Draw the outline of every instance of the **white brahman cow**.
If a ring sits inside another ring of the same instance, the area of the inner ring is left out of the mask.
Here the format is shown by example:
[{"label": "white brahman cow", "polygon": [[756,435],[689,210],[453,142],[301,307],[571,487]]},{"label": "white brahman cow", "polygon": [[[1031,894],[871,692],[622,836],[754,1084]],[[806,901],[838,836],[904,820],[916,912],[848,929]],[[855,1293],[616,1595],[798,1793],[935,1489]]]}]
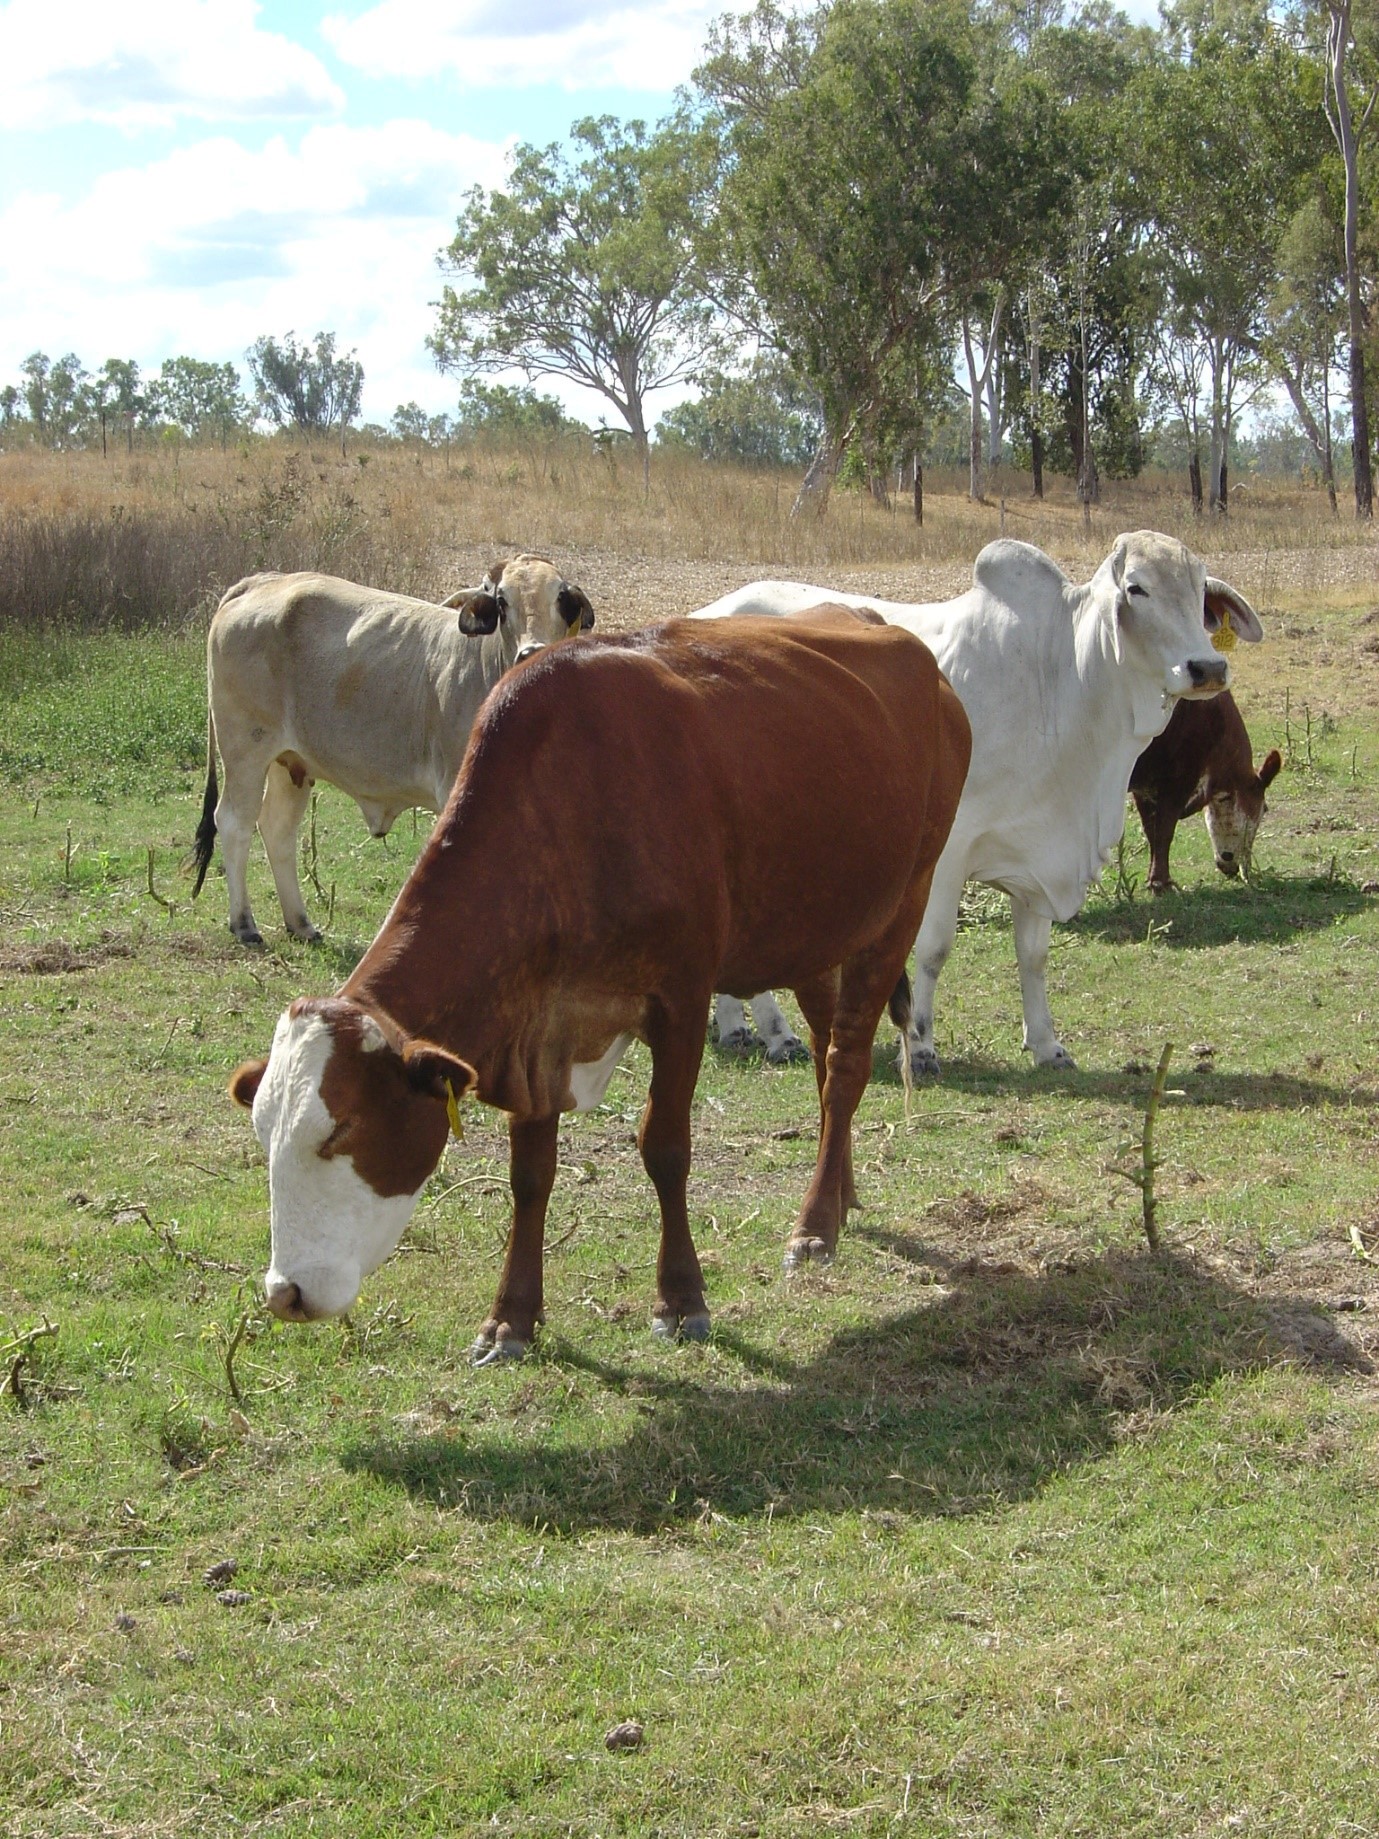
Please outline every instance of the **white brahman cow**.
[{"label": "white brahman cow", "polygon": [[[207,783],[193,855],[199,894],[219,833],[223,848],[233,936],[247,945],[262,942],[248,899],[246,868],[254,828],[262,834],[287,929],[301,939],[320,937],[305,910],[297,869],[297,836],[315,779],[323,779],[355,798],[374,837],[384,836],[402,811],[417,806],[439,812],[447,800],[479,707],[506,670],[533,651],[593,626],[589,599],[543,557],[520,555],[490,569],[479,589],[461,591],[441,606],[314,573],[256,574],[229,588],[212,620],[207,639],[208,710]],[[217,749],[224,768],[224,791],[217,794]]]},{"label": "white brahman cow", "polygon": [[[824,600],[873,609],[924,640],[963,703],[973,730],[972,762],[956,818],[937,868],[917,947],[910,1062],[916,1075],[939,1072],[933,1029],[935,984],[954,944],[962,885],[971,877],[1010,896],[1024,1013],[1024,1042],[1039,1066],[1070,1067],[1075,1063],[1055,1032],[1047,998],[1046,973],[1052,922],[1072,918],[1123,833],[1130,770],[1145,747],[1167,724],[1176,699],[1209,697],[1227,687],[1229,666],[1208,638],[1228,620],[1241,639],[1259,640],[1263,631],[1251,606],[1177,541],[1154,531],[1122,534],[1089,583],[1075,586],[1043,552],[1022,542],[997,540],[979,553],[970,591],[946,603],[904,604],[796,583],[756,581],[701,610],[695,617],[790,613]],[[782,1059],[781,1038],[794,1036],[769,995],[752,1002],[759,1028]],[[717,1011],[721,1041],[746,1030],[741,1004],[720,996]]]}]

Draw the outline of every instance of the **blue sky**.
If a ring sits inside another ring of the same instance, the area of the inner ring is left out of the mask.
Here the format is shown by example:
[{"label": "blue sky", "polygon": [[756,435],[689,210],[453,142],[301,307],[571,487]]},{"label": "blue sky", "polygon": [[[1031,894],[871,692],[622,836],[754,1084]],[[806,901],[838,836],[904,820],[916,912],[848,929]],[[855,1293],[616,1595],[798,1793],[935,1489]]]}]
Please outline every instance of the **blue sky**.
[{"label": "blue sky", "polygon": [[[456,383],[437,374],[424,348],[441,279],[434,263],[469,186],[500,182],[514,142],[558,140],[579,115],[605,113],[656,120],[669,110],[725,0],[204,0],[0,0],[0,382],[13,380],[30,351],[75,352],[93,369],[108,357],[134,357],[147,372],[174,354],[243,364],[244,349],[261,333],[333,331],[365,364],[365,418],[386,421],[400,402],[416,399],[431,413],[454,407]],[[598,420],[599,398],[561,391],[579,414]]]}]

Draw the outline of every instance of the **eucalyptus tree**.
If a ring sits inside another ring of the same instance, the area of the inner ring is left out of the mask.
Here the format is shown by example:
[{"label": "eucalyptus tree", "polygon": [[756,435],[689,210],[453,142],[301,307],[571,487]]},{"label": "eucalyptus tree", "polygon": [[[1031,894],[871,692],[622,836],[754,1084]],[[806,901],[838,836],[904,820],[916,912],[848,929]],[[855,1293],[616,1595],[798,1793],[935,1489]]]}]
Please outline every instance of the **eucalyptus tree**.
[{"label": "eucalyptus tree", "polygon": [[1332,373],[1337,364],[1347,324],[1346,278],[1343,233],[1333,219],[1321,187],[1294,215],[1279,241],[1277,278],[1268,303],[1261,353],[1273,376],[1283,384],[1305,436],[1313,450],[1333,512],[1337,510],[1332,429]]},{"label": "eucalyptus tree", "polygon": [[354,351],[337,355],[334,332],[318,332],[314,344],[299,344],[291,331],[282,341],[262,335],[245,354],[255,386],[255,406],[277,427],[293,426],[307,434],[321,434],[338,427],[343,445],[346,428],[359,416],[365,372]]},{"label": "eucalyptus tree", "polygon": [[943,252],[962,232],[954,216],[954,177],[964,156],[964,114],[977,74],[966,17],[958,6],[887,4],[880,0],[845,0],[807,16],[788,15],[771,0],[762,0],[752,15],[719,22],[695,82],[725,136],[725,167],[717,221],[724,291],[740,318],[779,349],[819,397],[823,428],[794,509],[824,509],[846,447],[881,407],[888,376],[904,355],[923,361],[945,285]]},{"label": "eucalyptus tree", "polygon": [[1320,153],[1321,115],[1308,95],[1301,55],[1261,11],[1245,8],[1231,16],[1238,35],[1228,38],[1208,19],[1208,29],[1190,34],[1184,56],[1167,58],[1141,72],[1133,97],[1135,173],[1153,209],[1156,261],[1166,303],[1156,369],[1159,386],[1177,403],[1191,434],[1200,411],[1197,391],[1204,393],[1209,455],[1207,498],[1212,509],[1226,509],[1225,467],[1233,420],[1264,379],[1260,353],[1281,230],[1298,206]]},{"label": "eucalyptus tree", "polygon": [[232,363],[216,363],[179,355],[163,362],[159,375],[147,384],[147,403],[150,414],[193,440],[216,438],[224,449],[231,434],[244,426],[251,412],[241,390],[239,372]]},{"label": "eucalyptus tree", "polygon": [[719,352],[719,330],[701,278],[700,226],[710,211],[717,155],[712,135],[680,115],[649,132],[643,123],[587,118],[573,124],[569,147],[520,145],[512,155],[505,189],[469,192],[453,239],[437,259],[464,284],[443,287],[435,329],[427,341],[440,367],[470,377],[519,369],[529,379],[558,376],[593,389],[612,404],[630,431],[647,477],[649,457],[646,399],[649,393],[695,375]]},{"label": "eucalyptus tree", "polygon": [[1369,316],[1366,292],[1373,279],[1360,273],[1360,147],[1372,120],[1379,95],[1379,12],[1362,0],[1323,0],[1325,89],[1324,102],[1326,118],[1343,163],[1345,183],[1344,232],[1348,345],[1356,516],[1367,519],[1373,516],[1373,489],[1365,353]]}]

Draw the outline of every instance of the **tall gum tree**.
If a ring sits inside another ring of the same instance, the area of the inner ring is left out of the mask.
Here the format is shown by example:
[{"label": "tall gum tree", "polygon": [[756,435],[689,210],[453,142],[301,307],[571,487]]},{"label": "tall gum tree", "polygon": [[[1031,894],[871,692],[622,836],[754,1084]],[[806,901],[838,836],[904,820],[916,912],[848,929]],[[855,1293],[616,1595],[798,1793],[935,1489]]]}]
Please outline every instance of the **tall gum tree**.
[{"label": "tall gum tree", "polygon": [[963,121],[976,74],[966,13],[958,6],[843,0],[802,20],[764,0],[748,18],[719,24],[695,82],[725,137],[726,162],[718,222],[722,292],[740,320],[775,345],[819,395],[824,431],[794,509],[823,511],[848,443],[876,420],[888,378],[924,362],[946,280],[943,254],[969,230],[957,217],[966,187],[955,182],[970,154]]},{"label": "tall gum tree", "polygon": [[561,377],[594,390],[612,405],[631,432],[645,477],[649,477],[647,394],[695,375],[719,353],[720,337],[701,277],[698,232],[713,193],[716,151],[712,135],[680,116],[649,133],[644,124],[604,118],[579,120],[571,129],[570,148],[519,146],[512,156],[506,189],[469,193],[451,242],[438,258],[443,269],[467,280],[468,286],[443,288],[435,330],[427,342],[441,368],[472,376],[520,369],[528,378]]}]

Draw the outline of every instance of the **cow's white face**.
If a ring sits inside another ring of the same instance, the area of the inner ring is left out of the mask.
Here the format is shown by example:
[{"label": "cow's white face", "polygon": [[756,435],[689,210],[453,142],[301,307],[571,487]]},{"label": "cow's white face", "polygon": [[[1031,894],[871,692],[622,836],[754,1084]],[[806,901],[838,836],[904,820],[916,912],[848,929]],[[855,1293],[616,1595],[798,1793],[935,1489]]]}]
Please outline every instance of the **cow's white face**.
[{"label": "cow's white face", "polygon": [[1248,781],[1235,787],[1214,792],[1206,798],[1203,809],[1217,870],[1232,878],[1250,872],[1253,845],[1260,822],[1267,809],[1266,790],[1281,768],[1281,755],[1272,749],[1261,764],[1258,774],[1250,774]]},{"label": "cow's white face", "polygon": [[1176,540],[1155,532],[1142,531],[1121,536],[1102,570],[1109,571],[1115,595],[1118,640],[1158,677],[1165,698],[1205,698],[1225,689],[1230,679],[1227,661],[1212,645],[1208,634],[1222,623],[1222,612],[1213,612],[1207,598],[1208,577],[1204,565]]},{"label": "cow's white face", "polygon": [[500,629],[505,649],[516,663],[549,645],[593,628],[594,611],[583,591],[567,582],[547,559],[523,554],[491,567],[475,594],[455,597],[448,604],[460,604],[460,630],[472,636]]},{"label": "cow's white face", "polygon": [[254,1128],[269,1161],[271,1258],[264,1282],[268,1306],[284,1320],[310,1321],[340,1315],[353,1305],[363,1280],[395,1250],[428,1177],[440,1158],[449,1129],[443,1091],[447,1075],[459,1097],[473,1081],[473,1071],[448,1055],[440,1067],[432,1057],[440,1050],[397,1049],[373,1016],[345,999],[295,1002],[279,1020],[268,1060],[240,1067],[229,1089],[238,1102],[251,1106]]}]

